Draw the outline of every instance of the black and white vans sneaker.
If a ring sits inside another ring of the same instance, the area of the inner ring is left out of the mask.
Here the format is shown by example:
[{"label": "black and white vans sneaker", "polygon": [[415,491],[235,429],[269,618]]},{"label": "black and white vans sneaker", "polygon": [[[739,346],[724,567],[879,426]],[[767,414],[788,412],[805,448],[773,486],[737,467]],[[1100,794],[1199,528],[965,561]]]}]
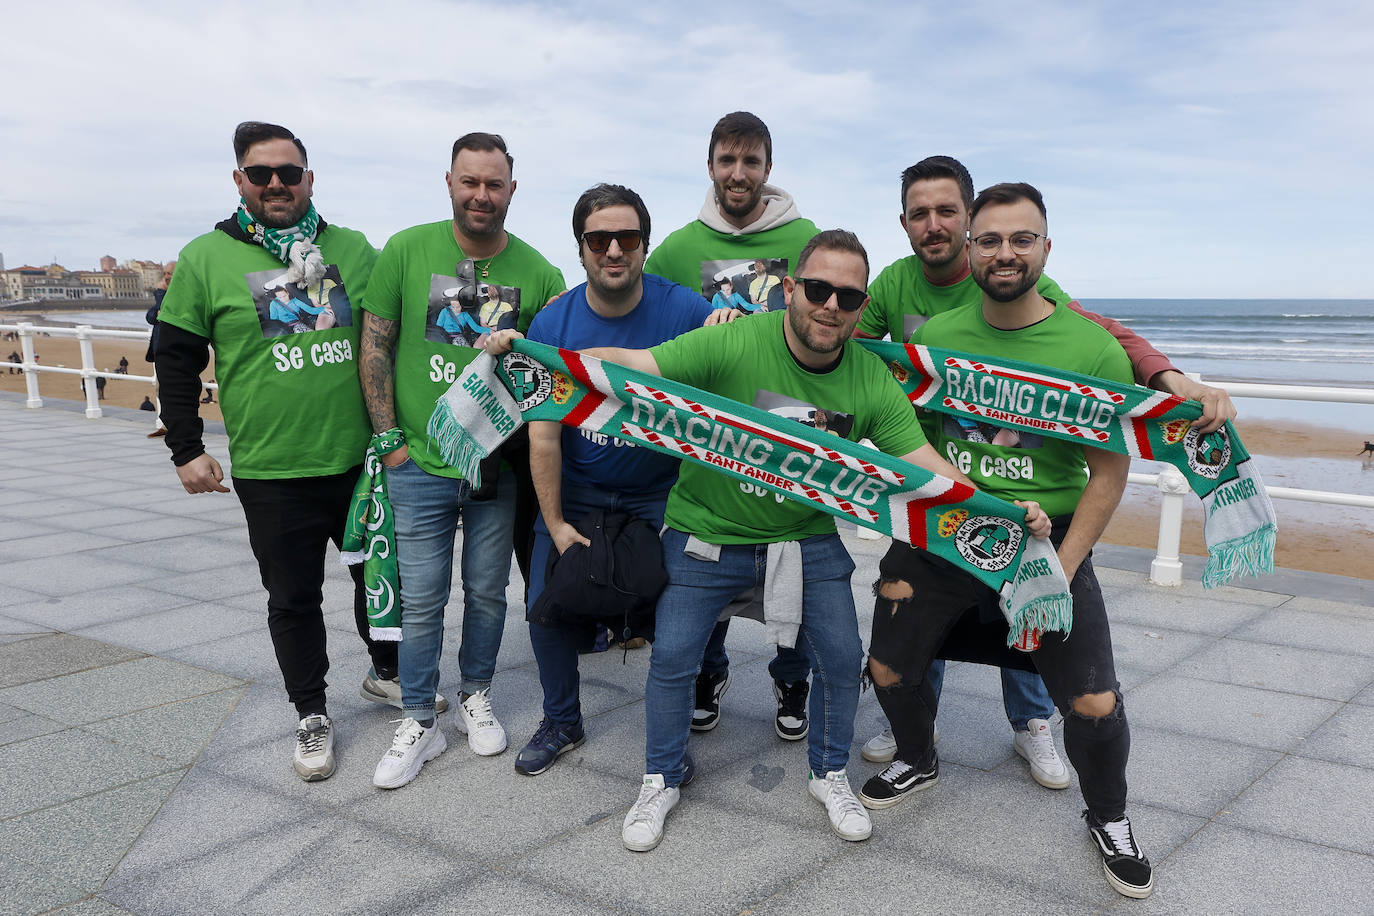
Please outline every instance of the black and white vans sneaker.
[{"label": "black and white vans sneaker", "polygon": [[923,772],[898,759],[894,759],[886,769],[866,781],[859,794],[859,799],[864,806],[871,809],[879,809],[891,807],[901,802],[908,794],[933,786],[938,780],[938,759],[934,760],[929,770]]},{"label": "black and white vans sneaker", "polygon": [[1153,891],[1153,871],[1148,859],[1143,853],[1135,839],[1129,819],[1124,816],[1095,825],[1093,816],[1085,809],[1082,816],[1087,820],[1091,836],[1101,855],[1105,874],[1112,887],[1125,896],[1141,899],[1148,897]]}]

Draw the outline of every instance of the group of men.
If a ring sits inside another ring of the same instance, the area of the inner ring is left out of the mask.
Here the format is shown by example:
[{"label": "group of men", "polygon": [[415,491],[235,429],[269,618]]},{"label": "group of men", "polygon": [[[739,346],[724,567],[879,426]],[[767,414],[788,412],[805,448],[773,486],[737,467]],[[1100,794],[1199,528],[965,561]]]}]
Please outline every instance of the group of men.
[{"label": "group of men", "polygon": [[[338,543],[368,445],[380,459],[395,523],[402,640],[373,640],[360,567],[354,567],[356,625],[372,659],[361,696],[402,709],[402,719],[374,772],[375,786],[398,789],[447,748],[438,717],[449,705],[437,690],[455,541],[461,514],[463,610],[455,725],[476,755],[498,755],[508,746],[490,693],[505,620],[512,551],[518,556],[531,608],[548,585],[550,562],[588,538],[576,525],[596,512],[625,512],[660,528],[668,584],[657,604],[647,686],[645,774],[621,831],[628,850],[652,850],[694,769],[687,737],[716,727],[730,676],[722,616],[741,595],[770,591],[769,564],[797,571],[782,591],[802,604],[797,639],[770,660],[779,738],[808,741],[808,788],[841,838],[859,841],[871,835],[870,809],[886,808],[938,779],[934,728],[945,639],[961,619],[978,619],[990,636],[973,656],[1001,666],[1014,746],[1047,788],[1069,785],[1049,731],[1056,704],[1064,715],[1065,749],[1080,778],[1089,828],[1112,886],[1127,896],[1148,896],[1154,878],[1124,813],[1127,729],[1102,601],[1088,557],[1125,484],[1122,456],[1060,443],[1004,444],[948,419],[924,428],[885,365],[851,338],[889,336],[1131,381],[1201,400],[1207,428],[1235,415],[1226,395],[1187,379],[1139,338],[1103,319],[1084,315],[1042,271],[1050,247],[1043,201],[1030,185],[997,185],[975,198],[967,171],[953,158],[933,156],[903,173],[901,221],[915,252],[869,281],[867,252],[844,230],[818,232],[787,193],[770,184],[772,137],[757,116],[737,111],[719,120],[707,145],[709,185],[700,215],[650,249],[650,215],[637,193],[621,185],[596,184],[576,201],[571,225],[587,281],[567,291],[560,271],[504,227],[515,188],[512,157],[498,134],[468,133],[454,142],[445,179],[453,217],[398,232],[378,254],[360,233],[324,222],[312,205],[313,177],[302,142],[282,126],[247,121],[234,132],[238,210],[185,248],[162,306],[156,357],[167,446],[187,493],[226,492],[221,465],[205,451],[195,398],[213,345],[236,486],[268,599],[269,633],[299,722],[293,764],[304,780],[326,779],[335,769],[321,594],[327,541]],[[864,756],[888,765],[855,793],[846,772],[865,660],[849,581],[854,567],[829,516],[630,444],[542,421],[530,424],[528,458],[512,450],[475,486],[438,457],[427,430],[435,401],[484,347],[499,355],[518,336],[598,356],[757,406],[786,404],[847,437],[1023,505],[1031,534],[1052,537],[1073,587],[1073,638],[1050,632],[1029,655],[987,648],[1007,633],[986,620],[991,592],[942,560],[896,541],[881,563],[867,670],[891,727],[864,745]],[[517,772],[537,776],[587,739],[578,694],[578,652],[595,638],[593,625],[529,619],[543,693],[543,721],[514,759]],[[307,287],[327,277],[362,311],[339,309],[330,325],[279,337],[268,288]],[[1036,478],[1003,479],[969,456],[1036,447]],[[705,297],[736,276],[753,306],[713,308]],[[485,329],[471,338],[445,329],[456,320]]]}]

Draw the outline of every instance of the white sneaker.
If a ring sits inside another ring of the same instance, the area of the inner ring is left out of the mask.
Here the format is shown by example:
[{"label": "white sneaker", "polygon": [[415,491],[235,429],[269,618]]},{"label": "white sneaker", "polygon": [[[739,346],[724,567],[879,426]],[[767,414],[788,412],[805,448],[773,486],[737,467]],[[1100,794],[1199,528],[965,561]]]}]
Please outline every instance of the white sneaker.
[{"label": "white sneaker", "polygon": [[832,830],[843,839],[849,841],[861,841],[870,837],[872,830],[871,821],[867,812],[853,793],[844,770],[828,772],[823,779],[808,772],[808,790],[810,795],[826,807]]},{"label": "white sneaker", "polygon": [[645,774],[638,798],[625,817],[622,826],[622,843],[628,850],[642,852],[654,849],[661,841],[666,817],[679,801],[680,793],[678,787],[666,787],[662,774]]},{"label": "white sneaker", "polygon": [[[881,733],[868,740],[861,749],[861,756],[870,762],[885,763],[892,761],[896,754],[896,742],[889,723]],[[938,744],[939,738],[938,724],[934,727],[933,744]]]},{"label": "white sneaker", "polygon": [[1052,789],[1065,789],[1070,783],[1070,778],[1066,767],[1057,752],[1048,721],[1041,719],[1029,719],[1027,730],[1016,731],[1014,737],[1014,750],[1029,763],[1033,779],[1042,786]]},{"label": "white sneaker", "polygon": [[318,781],[326,779],[332,775],[335,769],[334,740],[331,720],[325,714],[314,714],[301,719],[296,734],[296,745],[293,761],[295,772],[306,781]]},{"label": "white sneaker", "polygon": [[437,725],[426,728],[413,718],[404,718],[395,733],[391,747],[377,765],[373,779],[374,786],[386,789],[394,789],[406,785],[416,777],[425,763],[446,751],[446,740]]},{"label": "white sneaker", "polygon": [[[386,679],[378,678],[370,669],[360,688],[360,696],[365,699],[399,709],[404,709],[401,686],[398,678]],[[436,692],[435,699],[435,713],[440,714],[446,712],[449,706],[448,700]]]},{"label": "white sneaker", "polygon": [[506,732],[493,713],[490,702],[489,687],[469,695],[460,703],[455,718],[458,731],[467,735],[470,749],[476,754],[483,756],[492,756],[502,753],[507,747]]}]

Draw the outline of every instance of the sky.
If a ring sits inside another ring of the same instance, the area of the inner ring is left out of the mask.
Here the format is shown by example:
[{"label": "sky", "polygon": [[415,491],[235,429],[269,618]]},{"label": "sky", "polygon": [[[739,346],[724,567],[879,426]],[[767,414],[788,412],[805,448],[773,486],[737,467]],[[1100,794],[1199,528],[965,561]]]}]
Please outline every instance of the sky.
[{"label": "sky", "polygon": [[92,269],[101,255],[164,261],[234,209],[232,127],[249,118],[285,124],[304,139],[315,175],[315,204],[326,220],[363,231],[378,248],[399,229],[452,216],[443,180],[453,139],[473,129],[501,133],[515,158],[516,190],[506,227],[544,253],[573,284],[583,279],[569,220],[580,191],[601,180],[629,185],[647,200],[655,239],[695,218],[707,191],[706,143],[715,120],[731,110],[751,110],[769,125],[775,146],[772,178],[818,226],[852,228],[866,245],[875,270],[911,252],[899,223],[899,172],[929,154],[953,155],[967,164],[979,189],[999,181],[1029,181],[1045,193],[1053,248],[1046,271],[1079,298],[1373,298],[1374,30],[1364,0],[1174,2],[898,3],[502,3],[407,0],[286,4],[54,0],[6,7],[0,68],[0,251],[7,267],[56,261],[71,269]]}]

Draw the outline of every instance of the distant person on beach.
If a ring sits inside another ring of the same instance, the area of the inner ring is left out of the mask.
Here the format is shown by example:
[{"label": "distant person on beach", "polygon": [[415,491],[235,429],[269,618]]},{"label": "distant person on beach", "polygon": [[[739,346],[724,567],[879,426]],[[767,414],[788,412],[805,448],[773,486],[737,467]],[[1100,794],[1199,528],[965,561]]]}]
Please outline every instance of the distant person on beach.
[{"label": "distant person on beach", "polygon": [[150,397],[145,395],[142,402],[139,406],[139,409],[143,411],[155,411],[156,407]]},{"label": "distant person on beach", "polygon": [[[212,345],[221,386],[221,408],[230,439],[233,479],[267,596],[267,624],[286,690],[299,718],[292,766],[304,781],[327,779],[335,770],[334,733],[326,702],[327,651],[322,599],[327,544],[340,544],[370,434],[357,375],[358,327],[344,327],[346,345],[329,360],[311,360],[307,347],[263,336],[249,276],[286,266],[288,281],[306,289],[318,283],[330,265],[336,265],[343,284],[358,298],[366,288],[377,253],[362,233],[324,222],[312,205],[313,181],[304,145],[284,126],[248,121],[234,131],[234,183],[242,202],[234,213],[184,247],[161,308],[155,356],[167,442],[183,489],[192,494],[229,492],[220,463],[205,450],[197,402]],[[353,619],[373,661],[360,689],[364,698],[382,703],[399,703],[396,642],[372,642],[360,564],[348,567],[353,578]]]},{"label": "distant person on beach", "polygon": [[[214,403],[214,390],[208,384],[203,386],[204,393],[200,401],[203,404],[207,404]],[[209,382],[213,383],[215,379],[211,378]]]},{"label": "distant person on beach", "polygon": [[115,370],[117,374],[128,374],[129,362],[126,356],[121,356],[117,369]]},{"label": "distant person on beach", "polygon": [[1374,442],[1365,440],[1363,448],[1359,454],[1361,456],[1367,453],[1374,459]]},{"label": "distant person on beach", "polygon": [[[712,294],[706,281],[716,273],[712,262],[723,261],[763,263],[783,276],[794,273],[800,251],[819,231],[813,222],[802,217],[791,194],[767,182],[773,165],[771,135],[766,124],[751,112],[737,111],[723,116],[714,126],[708,141],[707,171],[710,184],[696,219],[666,236],[645,262],[645,271],[684,285],[708,296]],[[799,741],[808,735],[807,703],[811,665],[803,650],[779,646],[768,667],[776,703],[775,732],[782,740]],[[730,621],[723,621],[714,628],[697,681],[692,730],[703,732],[716,728],[721,714],[721,698],[730,685],[729,659],[724,647]]]},{"label": "distant person on beach", "polygon": [[[902,205],[900,219],[913,253],[882,270],[870,286],[871,301],[856,329],[856,336],[906,342],[929,317],[982,302],[982,294],[972,274],[968,229],[975,188],[968,170],[955,158],[937,155],[924,159],[902,172],[900,188]],[[1049,789],[1063,789],[1069,785],[1069,775],[1058,755],[1048,723],[1056,709],[1037,673],[1004,668],[1001,673],[1004,708],[1013,731],[1013,749],[1028,762],[1033,780]],[[1066,305],[1108,330],[1121,344],[1133,364],[1137,382],[1201,401],[1205,410],[1196,424],[1208,432],[1235,416],[1235,408],[1226,392],[1194,382],[1176,369],[1165,356],[1120,323],[1085,311],[1043,272],[1038,277],[1036,289],[1047,301]],[[897,749],[890,727],[865,743],[861,754],[873,762],[891,762]],[[936,659],[928,674],[936,698],[941,692],[945,662]],[[1001,446],[1016,433],[1004,430],[987,437]]]},{"label": "distant person on beach", "polygon": [[[12,351],[9,355],[7,361],[16,364],[22,363],[22,357],[20,353],[16,351]],[[22,370],[12,366],[8,368],[10,374],[17,374],[22,372]]]},{"label": "distant person on beach", "polygon": [[[107,382],[106,377],[102,375],[95,378],[98,400],[104,400],[105,396],[105,389]],[[108,368],[101,371],[108,372]]]},{"label": "distant person on beach", "polygon": [[[1130,456],[1046,437],[1035,451],[1034,475],[1006,476],[1005,467],[1022,451],[1021,447],[974,444],[943,423],[931,432],[938,452],[967,471],[976,486],[1005,500],[1038,500],[1053,522],[1051,537],[1071,588],[1072,632],[1034,632],[1026,641],[1026,654],[1006,649],[1008,634],[1003,623],[994,648],[1005,652],[1007,667],[1031,661],[1064,716],[1064,744],[1087,807],[1084,816],[1109,884],[1124,896],[1144,898],[1153,890],[1153,872],[1125,814],[1130,735],[1115,669],[1106,608],[1089,556],[1120,498],[1130,466]],[[1043,200],[1037,189],[1025,184],[1000,184],[984,190],[969,207],[972,279],[981,292],[981,304],[938,314],[916,330],[912,342],[1023,361],[1129,384],[1132,368],[1123,347],[1104,328],[1045,295],[1039,284],[1051,246]],[[997,595],[964,572],[918,548],[895,541],[880,562],[868,668],[897,745],[891,765],[865,783],[858,797],[868,808],[885,809],[936,783],[940,775],[934,735],[938,701],[927,674],[931,663],[960,619],[997,604]]]}]

